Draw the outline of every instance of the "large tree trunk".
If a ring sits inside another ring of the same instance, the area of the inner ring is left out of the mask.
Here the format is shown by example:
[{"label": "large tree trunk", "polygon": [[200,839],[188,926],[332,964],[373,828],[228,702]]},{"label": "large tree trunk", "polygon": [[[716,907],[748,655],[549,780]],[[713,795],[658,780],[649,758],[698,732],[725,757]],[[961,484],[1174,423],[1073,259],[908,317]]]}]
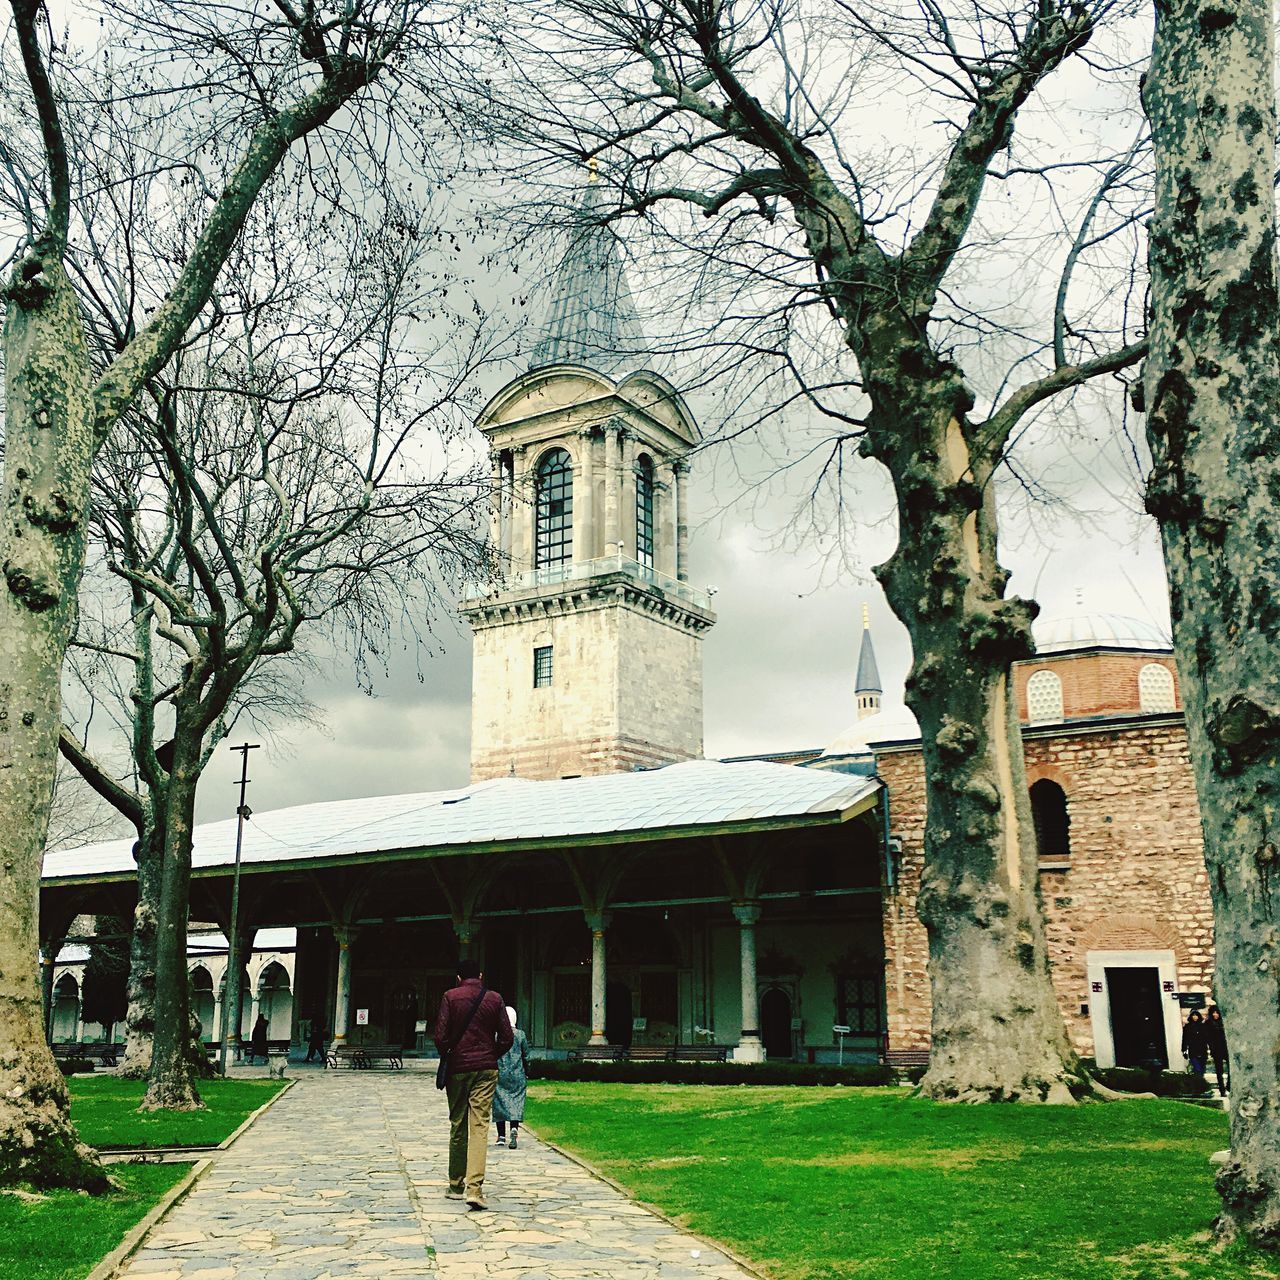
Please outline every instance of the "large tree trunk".
[{"label": "large tree trunk", "polygon": [[151,827],[139,841],[136,860],[138,896],[131,940],[125,1051],[119,1073],[124,1078],[145,1079],[150,1075],[155,1021],[156,937],[163,852],[163,825]]},{"label": "large tree trunk", "polygon": [[[914,658],[906,699],[920,721],[927,790],[924,870],[917,908],[929,935],[933,1049],[921,1090],[932,1098],[969,1102],[1016,1101],[1069,1103],[1083,1073],[1068,1043],[1051,981],[1039,894],[1037,856],[1009,664],[1034,653],[1030,630],[1033,605],[1003,596],[1008,574],[998,564],[992,475],[995,459],[979,452],[965,415],[970,402],[958,370],[934,359],[921,342],[915,368],[896,389],[881,381],[868,434],[868,450],[888,465],[898,493],[899,541],[893,557],[876,571],[892,606],[911,634]],[[909,358],[913,348],[904,337],[898,349]]]},{"label": "large tree trunk", "polygon": [[1231,1159],[1217,1177],[1223,1204],[1217,1232],[1280,1249],[1280,899],[1277,895],[1280,719],[1280,518],[1280,309],[1275,258],[1273,30],[1268,4],[1184,0],[1158,5],[1154,57],[1144,91],[1156,152],[1156,204],[1151,236],[1152,318],[1145,386],[1148,437],[1154,460],[1147,505],[1160,524],[1171,594],[1174,639],[1200,805],[1216,928],[1216,996],[1224,1013],[1231,1055]]},{"label": "large tree trunk", "polygon": [[93,449],[88,356],[71,286],[56,256],[37,245],[19,264],[10,283],[4,335],[6,370],[6,448],[0,528],[0,557],[5,581],[0,590],[0,1182],[105,1190],[108,1180],[94,1156],[77,1138],[69,1120],[64,1080],[46,1043],[38,968],[38,894],[61,725],[60,678],[84,557],[89,475]]},{"label": "large tree trunk", "polygon": [[142,1110],[169,1109],[192,1110],[203,1106],[193,1078],[189,1051],[191,1039],[187,961],[187,928],[195,795],[199,774],[200,734],[183,731],[184,706],[178,703],[173,762],[167,794],[164,847],[156,933],[155,1022],[151,1070]]}]

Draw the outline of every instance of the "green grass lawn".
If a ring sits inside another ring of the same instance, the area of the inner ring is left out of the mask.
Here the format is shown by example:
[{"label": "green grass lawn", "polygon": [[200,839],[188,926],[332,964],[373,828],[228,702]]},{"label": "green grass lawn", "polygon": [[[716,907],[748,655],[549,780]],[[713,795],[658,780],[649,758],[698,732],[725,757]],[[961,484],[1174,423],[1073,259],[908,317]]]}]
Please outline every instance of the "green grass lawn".
[{"label": "green grass lawn", "polygon": [[84,1141],[96,1147],[214,1146],[230,1135],[249,1115],[283,1087],[282,1082],[264,1079],[200,1081],[199,1090],[207,1108],[203,1111],[140,1113],[136,1110],[146,1089],[146,1082],[87,1075],[68,1078],[72,1119]]},{"label": "green grass lawn", "polygon": [[112,1167],[112,1177],[122,1188],[111,1195],[92,1197],[72,1192],[56,1192],[30,1200],[9,1194],[0,1194],[0,1275],[10,1280],[80,1280],[102,1259],[166,1192],[190,1170],[187,1164]]},{"label": "green grass lawn", "polygon": [[940,1106],[891,1090],[535,1083],[530,1086],[529,1122],[538,1134],[573,1151],[694,1231],[725,1242],[777,1280],[1207,1280],[1241,1280],[1280,1275],[1280,1267],[1253,1253],[1213,1253],[1207,1232],[1217,1207],[1208,1155],[1227,1144],[1227,1117],[1219,1112],[1167,1101],[1136,1101],[1062,1108]]}]

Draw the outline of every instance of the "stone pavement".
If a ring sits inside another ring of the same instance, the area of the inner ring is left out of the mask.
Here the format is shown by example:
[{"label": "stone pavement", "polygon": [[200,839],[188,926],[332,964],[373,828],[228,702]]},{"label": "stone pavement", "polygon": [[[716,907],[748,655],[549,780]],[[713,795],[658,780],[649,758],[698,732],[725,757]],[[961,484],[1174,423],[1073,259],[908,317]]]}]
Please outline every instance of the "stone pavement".
[{"label": "stone pavement", "polygon": [[443,1098],[430,1071],[358,1072],[347,1070],[306,1075],[205,1172],[192,1191],[154,1230],[120,1275],[130,1280],[337,1280],[349,1277],[428,1277],[432,1280],[604,1280],[746,1280],[747,1274],[723,1254],[662,1221],[569,1160],[522,1133],[517,1152],[491,1146],[485,1190],[491,1209],[477,1213],[446,1197],[447,1122]]}]

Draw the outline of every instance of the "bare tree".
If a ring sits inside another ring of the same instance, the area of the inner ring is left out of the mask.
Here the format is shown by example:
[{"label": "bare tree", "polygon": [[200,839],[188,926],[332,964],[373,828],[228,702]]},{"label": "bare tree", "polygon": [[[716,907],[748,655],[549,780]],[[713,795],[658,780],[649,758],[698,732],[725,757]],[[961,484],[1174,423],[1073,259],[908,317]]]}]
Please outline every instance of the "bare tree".
[{"label": "bare tree", "polygon": [[[1123,13],[1111,0],[956,6],[926,0],[869,11],[853,3],[728,3],[718,0],[568,0],[548,7],[536,44],[555,46],[554,65],[535,72],[536,52],[520,51],[523,112],[534,82],[544,94],[524,137],[537,157],[591,159],[617,194],[610,214],[642,218],[649,230],[702,252],[710,270],[738,267],[724,344],[733,360],[772,358],[801,382],[800,394],[843,424],[833,458],[850,446],[887,467],[896,489],[899,547],[876,572],[914,644],[907,699],[920,721],[927,778],[928,826],[918,911],[928,930],[933,1001],[932,1058],[922,1089],[939,1099],[1068,1101],[1081,1078],[1051,987],[1038,893],[1037,859],[1009,668],[1032,654],[1033,603],[1004,595],[1008,575],[998,561],[995,477],[1011,442],[1039,405],[1140,359],[1142,343],[1126,338],[1123,305],[1080,301],[1075,269],[1100,242],[1119,234],[1134,255],[1134,205],[1112,218],[1107,202],[1131,172],[1137,147],[1067,156],[1046,136],[1024,156],[1015,145],[1015,122],[1030,117],[1037,94],[1058,70],[1090,49],[1098,25]],[[1038,313],[1058,320],[1037,338],[1027,314],[973,283],[988,263],[989,191],[1026,175],[1034,201],[1074,203],[1075,223],[1037,240],[1036,252],[1055,255],[1058,287]],[[943,123],[905,161],[859,145],[858,129],[887,103],[920,101]],[[822,370],[796,356],[821,324],[845,350]],[[762,343],[748,323],[774,291],[773,337]],[[1094,51],[1090,64],[1102,77],[1121,69]]]},{"label": "bare tree", "polygon": [[[10,43],[21,57],[23,89],[6,72],[6,109],[12,131],[34,120],[41,159],[35,171],[23,163],[21,147],[7,145],[0,180],[16,188],[24,216],[16,231],[5,324],[6,442],[0,556],[6,583],[0,595],[0,841],[0,1180],[105,1189],[106,1175],[68,1123],[65,1088],[44,1040],[35,966],[39,872],[61,727],[59,681],[85,555],[91,460],[144,387],[165,368],[208,303],[217,278],[260,193],[269,182],[293,180],[342,216],[344,186],[363,189],[399,155],[394,139],[407,137],[417,155],[438,135],[416,113],[445,109],[462,4],[394,0],[321,13],[314,5],[249,1],[212,7],[189,0],[105,3],[100,16],[108,45],[80,59],[43,32],[40,0],[14,0]],[[97,363],[86,339],[82,292],[67,270],[72,247],[93,239],[80,214],[85,192],[74,183],[63,121],[68,112],[102,122],[101,140],[145,130],[156,170],[168,169],[199,188],[202,199],[180,256],[144,279],[122,338],[105,363]],[[379,128],[361,118],[357,103],[377,109]],[[110,50],[126,50],[127,70],[111,64]],[[291,160],[296,143],[311,136],[317,143]]]},{"label": "bare tree", "polygon": [[[69,730],[62,734],[62,751],[91,785],[129,817],[138,830],[139,881],[126,1069],[151,1078],[144,1107],[190,1107],[200,1103],[187,1066],[186,929],[194,802],[202,770],[239,715],[267,724],[304,700],[294,685],[302,629],[324,629],[362,664],[386,650],[393,625],[424,634],[441,581],[475,568],[484,541],[477,507],[484,494],[459,401],[488,352],[474,323],[447,325],[447,349],[432,351],[411,339],[438,300],[423,282],[422,226],[399,211],[393,223],[374,228],[338,269],[308,280],[306,256],[278,252],[290,239],[283,220],[232,259],[231,280],[201,338],[160,375],[99,455],[94,483],[93,560],[123,588],[122,606],[81,627],[73,643],[77,655],[100,667],[103,659],[123,665],[112,717],[123,730],[133,777],[117,775]],[[317,302],[344,303],[339,361],[326,350],[332,319],[308,323],[310,293]],[[234,976],[226,1007],[231,1026],[238,1025]]]},{"label": "bare tree", "polygon": [[1144,91],[1156,156],[1156,201],[1151,233],[1151,351],[1144,378],[1147,435],[1154,463],[1146,503],[1159,522],[1170,586],[1174,632],[1215,912],[1216,993],[1229,1029],[1231,1063],[1231,1157],[1216,1179],[1222,1202],[1217,1234],[1280,1250],[1280,908],[1272,882],[1280,865],[1276,829],[1280,787],[1276,766],[1280,719],[1277,501],[1280,494],[1280,301],[1276,265],[1274,28],[1269,5],[1200,2],[1157,6],[1154,54]]}]

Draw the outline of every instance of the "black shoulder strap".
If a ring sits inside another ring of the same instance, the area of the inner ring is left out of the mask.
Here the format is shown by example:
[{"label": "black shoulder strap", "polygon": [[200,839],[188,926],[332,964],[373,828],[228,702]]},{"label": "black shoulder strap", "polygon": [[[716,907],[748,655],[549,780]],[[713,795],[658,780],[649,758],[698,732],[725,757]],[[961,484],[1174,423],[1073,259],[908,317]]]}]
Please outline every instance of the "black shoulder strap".
[{"label": "black shoulder strap", "polygon": [[453,1043],[450,1048],[450,1054],[456,1048],[465,1034],[479,1007],[489,990],[482,986],[480,993],[474,1002]]}]

